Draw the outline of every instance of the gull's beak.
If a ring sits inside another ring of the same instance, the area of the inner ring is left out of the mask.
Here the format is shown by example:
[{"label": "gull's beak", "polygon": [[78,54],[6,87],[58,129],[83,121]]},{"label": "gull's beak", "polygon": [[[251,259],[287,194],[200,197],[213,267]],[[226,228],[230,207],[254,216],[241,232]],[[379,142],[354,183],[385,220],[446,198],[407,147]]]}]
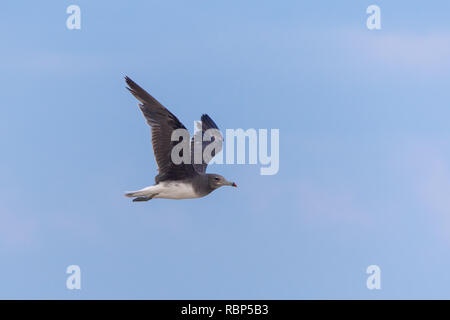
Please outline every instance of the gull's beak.
[{"label": "gull's beak", "polygon": [[223,183],[223,185],[228,186],[237,187],[237,186],[234,182],[226,181]]}]

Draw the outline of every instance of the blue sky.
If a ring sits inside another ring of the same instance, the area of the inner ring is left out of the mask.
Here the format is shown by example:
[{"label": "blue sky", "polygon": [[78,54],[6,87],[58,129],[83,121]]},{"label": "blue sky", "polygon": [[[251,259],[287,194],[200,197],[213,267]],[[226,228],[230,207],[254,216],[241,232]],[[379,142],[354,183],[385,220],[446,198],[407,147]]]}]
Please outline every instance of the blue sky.
[{"label": "blue sky", "polygon": [[[0,15],[1,58],[0,97],[0,298],[117,299],[193,299],[248,298],[281,299],[336,298],[341,299],[450,298],[450,125],[450,82],[450,4],[446,1],[345,1],[225,1],[149,1],[121,2],[76,0],[39,2],[11,1],[2,4]],[[192,131],[192,122],[207,112],[221,128],[280,128],[280,170],[275,176],[260,176],[258,165],[215,165],[208,168],[236,182],[239,188],[222,188],[205,198],[185,201],[158,200],[136,204],[123,196],[123,191],[152,185],[156,170],[147,127],[132,96],[126,91],[123,76],[128,75],[174,112]],[[366,27],[366,7],[372,4],[380,5],[382,30],[370,32]],[[73,264],[81,266],[82,290],[66,290],[66,267]],[[381,268],[381,290],[367,290],[365,269],[373,263]],[[66,29],[66,8],[73,3],[81,7],[81,30]]]}]

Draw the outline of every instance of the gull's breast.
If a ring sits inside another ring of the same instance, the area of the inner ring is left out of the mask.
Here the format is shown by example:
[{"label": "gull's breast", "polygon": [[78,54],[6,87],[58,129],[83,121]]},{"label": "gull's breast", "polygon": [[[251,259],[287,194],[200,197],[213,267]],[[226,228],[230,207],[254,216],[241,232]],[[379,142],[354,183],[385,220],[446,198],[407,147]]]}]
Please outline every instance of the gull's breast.
[{"label": "gull's breast", "polygon": [[177,199],[189,199],[201,197],[194,191],[192,184],[183,182],[173,181],[167,182],[169,181],[165,181],[161,182],[157,185],[157,190],[154,190],[159,194],[154,198]]}]

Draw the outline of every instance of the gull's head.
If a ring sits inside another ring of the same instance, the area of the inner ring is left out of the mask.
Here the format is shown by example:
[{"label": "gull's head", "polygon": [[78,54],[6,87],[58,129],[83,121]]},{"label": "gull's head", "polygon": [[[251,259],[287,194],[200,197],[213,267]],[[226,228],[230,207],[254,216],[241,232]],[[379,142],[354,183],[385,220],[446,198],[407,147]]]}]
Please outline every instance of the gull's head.
[{"label": "gull's head", "polygon": [[233,182],[231,182],[227,180],[222,176],[217,174],[207,174],[208,178],[208,183],[211,189],[216,189],[223,186],[230,186],[237,187],[237,185]]}]

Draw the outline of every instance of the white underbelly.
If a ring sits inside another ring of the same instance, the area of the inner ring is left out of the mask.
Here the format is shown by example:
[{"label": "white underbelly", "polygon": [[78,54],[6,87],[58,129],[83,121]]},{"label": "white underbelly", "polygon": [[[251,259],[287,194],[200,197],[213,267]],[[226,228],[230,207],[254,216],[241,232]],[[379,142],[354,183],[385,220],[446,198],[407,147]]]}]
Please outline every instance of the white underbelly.
[{"label": "white underbelly", "polygon": [[199,197],[195,192],[192,185],[180,182],[161,182],[157,185],[153,187],[153,192],[158,193],[154,198],[177,199],[186,199],[197,198]]}]

